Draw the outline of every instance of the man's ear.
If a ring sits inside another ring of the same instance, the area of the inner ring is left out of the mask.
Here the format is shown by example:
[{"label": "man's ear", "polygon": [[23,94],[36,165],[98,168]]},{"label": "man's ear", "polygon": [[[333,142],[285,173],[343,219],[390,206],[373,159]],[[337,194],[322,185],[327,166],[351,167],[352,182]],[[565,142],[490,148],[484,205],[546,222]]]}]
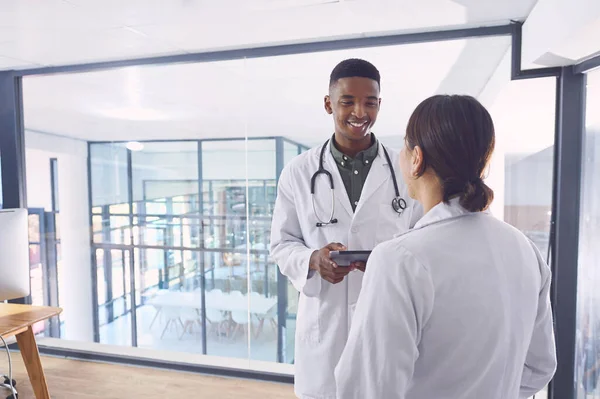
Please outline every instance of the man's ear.
[{"label": "man's ear", "polygon": [[331,99],[329,95],[326,95],[324,98],[324,107],[327,113],[331,115],[333,112],[332,106],[331,103]]}]

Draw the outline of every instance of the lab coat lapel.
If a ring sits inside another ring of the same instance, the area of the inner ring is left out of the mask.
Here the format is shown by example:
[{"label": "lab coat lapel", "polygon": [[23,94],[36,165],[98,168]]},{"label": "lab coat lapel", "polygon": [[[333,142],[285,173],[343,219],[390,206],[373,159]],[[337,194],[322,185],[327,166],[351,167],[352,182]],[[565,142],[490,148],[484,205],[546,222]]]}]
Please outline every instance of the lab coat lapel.
[{"label": "lab coat lapel", "polygon": [[[331,174],[333,178],[334,186],[334,194],[338,202],[351,218],[354,213],[351,206],[349,198],[342,179],[337,165],[329,148],[329,144],[325,154],[326,168]],[[334,219],[336,216],[334,213]]]},{"label": "lab coat lapel", "polygon": [[[360,210],[373,194],[377,192],[381,185],[391,177],[391,173],[387,161],[383,155],[383,150],[380,143],[377,157],[375,158],[367,176],[365,183],[362,190],[358,206],[356,209],[357,214]],[[390,205],[392,199],[390,197]]]}]

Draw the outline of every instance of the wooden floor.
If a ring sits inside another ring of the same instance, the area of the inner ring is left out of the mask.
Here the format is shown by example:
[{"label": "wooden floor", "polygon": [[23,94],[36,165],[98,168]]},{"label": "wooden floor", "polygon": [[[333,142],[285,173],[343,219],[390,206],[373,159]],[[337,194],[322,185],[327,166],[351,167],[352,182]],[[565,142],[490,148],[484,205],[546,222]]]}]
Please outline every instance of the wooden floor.
[{"label": "wooden floor", "polygon": [[[295,399],[291,385],[218,377],[129,366],[77,361],[43,356],[42,360],[52,399],[93,399],[100,398],[129,399],[140,398],[183,399],[187,398],[248,399],[268,398],[273,399]],[[13,365],[13,376],[16,380],[20,399],[34,398],[30,384],[21,358],[19,353],[12,353]],[[8,373],[6,360],[0,357],[0,374]],[[9,394],[0,387],[0,398],[3,399]]]}]

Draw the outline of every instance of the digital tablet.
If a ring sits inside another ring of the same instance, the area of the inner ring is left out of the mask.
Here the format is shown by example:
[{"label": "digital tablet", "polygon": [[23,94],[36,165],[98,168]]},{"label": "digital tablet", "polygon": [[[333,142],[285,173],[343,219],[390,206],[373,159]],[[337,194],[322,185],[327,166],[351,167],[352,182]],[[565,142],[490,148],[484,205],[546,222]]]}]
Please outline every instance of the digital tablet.
[{"label": "digital tablet", "polygon": [[351,263],[356,262],[364,262],[366,263],[370,255],[371,251],[331,251],[330,254],[331,259],[339,266],[350,266]]}]

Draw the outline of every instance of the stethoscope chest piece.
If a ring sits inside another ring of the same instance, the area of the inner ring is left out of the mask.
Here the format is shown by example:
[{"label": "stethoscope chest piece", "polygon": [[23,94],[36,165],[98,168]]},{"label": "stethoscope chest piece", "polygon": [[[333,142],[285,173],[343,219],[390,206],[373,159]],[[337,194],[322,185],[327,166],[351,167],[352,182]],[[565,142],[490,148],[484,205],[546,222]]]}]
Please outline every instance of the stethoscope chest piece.
[{"label": "stethoscope chest piece", "polygon": [[407,206],[406,201],[402,198],[398,196],[392,200],[392,207],[395,212],[399,214],[402,214],[404,210],[405,210]]}]

